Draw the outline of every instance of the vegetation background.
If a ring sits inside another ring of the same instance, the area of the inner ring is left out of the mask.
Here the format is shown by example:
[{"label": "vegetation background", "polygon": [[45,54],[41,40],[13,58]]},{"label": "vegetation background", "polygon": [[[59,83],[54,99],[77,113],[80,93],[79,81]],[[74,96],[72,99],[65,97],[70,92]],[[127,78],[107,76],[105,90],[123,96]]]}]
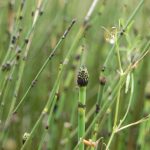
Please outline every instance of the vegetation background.
[{"label": "vegetation background", "polygon": [[[0,149],[9,150],[18,150],[22,149],[35,150],[69,150],[78,149],[78,145],[85,143],[85,149],[96,149],[101,150],[105,149],[116,150],[149,150],[150,144],[150,123],[149,119],[150,115],[150,57],[149,51],[150,41],[150,0],[45,0],[1,0],[0,3],[0,104]],[[88,84],[86,90],[86,109],[84,121],[86,128],[83,139],[78,138],[79,131],[78,118],[78,112],[79,88],[76,82],[78,71],[81,66],[86,66],[89,74]],[[95,104],[99,108],[95,113]]]}]

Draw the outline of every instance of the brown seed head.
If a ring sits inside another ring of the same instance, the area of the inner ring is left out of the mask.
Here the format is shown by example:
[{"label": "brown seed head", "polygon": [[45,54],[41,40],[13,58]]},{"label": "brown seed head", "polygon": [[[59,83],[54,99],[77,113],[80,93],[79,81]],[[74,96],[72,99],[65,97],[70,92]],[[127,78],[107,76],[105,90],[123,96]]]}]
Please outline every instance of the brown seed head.
[{"label": "brown seed head", "polygon": [[79,87],[82,87],[87,86],[88,82],[89,75],[86,67],[82,66],[82,68],[81,66],[77,76],[77,83]]}]

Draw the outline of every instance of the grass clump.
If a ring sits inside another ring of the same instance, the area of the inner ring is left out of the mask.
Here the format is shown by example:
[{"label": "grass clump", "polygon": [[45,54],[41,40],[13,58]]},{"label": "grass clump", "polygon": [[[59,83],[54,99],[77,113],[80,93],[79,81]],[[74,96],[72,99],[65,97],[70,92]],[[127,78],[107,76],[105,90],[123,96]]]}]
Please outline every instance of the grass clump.
[{"label": "grass clump", "polygon": [[150,111],[149,95],[150,91],[150,64],[149,57],[150,43],[149,24],[150,2],[145,0],[134,1],[125,0],[121,1],[91,0],[87,1],[71,0],[57,0],[53,1],[43,0],[20,0],[8,0],[4,1],[0,1],[0,149],[9,150],[48,150],[109,150],[136,149],[145,150],[149,150],[150,145],[149,141]]}]

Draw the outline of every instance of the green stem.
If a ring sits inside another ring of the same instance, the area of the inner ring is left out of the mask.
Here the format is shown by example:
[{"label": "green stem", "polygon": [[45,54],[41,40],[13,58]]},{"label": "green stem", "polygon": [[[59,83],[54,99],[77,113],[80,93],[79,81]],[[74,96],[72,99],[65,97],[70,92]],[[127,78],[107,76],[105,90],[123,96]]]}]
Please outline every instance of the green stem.
[{"label": "green stem", "polygon": [[[120,84],[117,94],[116,108],[115,113],[115,117],[114,121],[113,130],[108,142],[107,147],[106,145],[106,150],[108,150],[113,139],[115,132],[118,119],[119,106],[120,98],[121,86],[122,88],[121,84]],[[123,77],[120,77],[120,81],[121,83],[121,78]]]},{"label": "green stem", "polygon": [[120,73],[123,73],[121,62],[120,54],[118,42],[117,35],[116,37],[116,46],[117,56],[119,68]]},{"label": "green stem", "polygon": [[1,100],[0,105],[1,109],[0,110],[0,121],[2,118],[4,109],[6,102],[6,97],[8,90],[10,86],[10,80],[9,80],[12,76],[14,72],[15,68],[14,66],[12,70],[10,73],[6,78],[5,81],[5,85],[4,89],[3,89],[1,94],[0,97]]},{"label": "green stem", "polygon": [[[144,0],[141,0],[140,2],[135,9],[127,21],[125,25],[122,30],[123,31],[125,31],[129,25],[132,21],[135,16],[136,15],[143,4],[144,2]],[[115,48],[115,45],[113,45],[108,54],[106,59],[104,63],[104,67],[105,66],[110,62],[108,61],[112,59],[109,58],[112,56],[114,48]],[[120,40],[121,36],[120,33],[117,39]]]},{"label": "green stem", "polygon": [[[43,143],[47,132],[48,132],[48,128],[49,128],[51,122],[52,116],[54,109],[58,96],[57,94],[56,94],[53,101],[51,105],[52,105],[48,116],[48,120],[46,126],[46,130],[44,130],[44,132],[42,136],[41,141],[39,145],[38,149],[41,149]],[[56,93],[58,93],[60,83],[58,83]],[[48,101],[50,101],[50,97],[51,98],[50,96]]]},{"label": "green stem", "polygon": [[133,97],[134,89],[134,77],[132,72],[131,75],[131,91],[129,100],[126,112],[125,113],[118,126],[118,129],[120,127],[125,120],[129,112],[129,111]]},{"label": "green stem", "polygon": [[[86,87],[80,87],[79,90],[79,101],[78,116],[78,141],[82,140],[83,137],[85,133],[85,109],[86,95]],[[82,141],[79,146],[79,150],[84,150],[84,144]]]},{"label": "green stem", "polygon": [[30,140],[33,136],[36,130],[40,124],[40,123],[42,120],[45,114],[46,113],[42,112],[39,118],[33,128],[28,139],[27,139],[21,148],[21,150],[24,150],[25,148],[28,144]]},{"label": "green stem", "polygon": [[106,150],[109,150],[110,145],[113,139],[115,132],[112,132],[112,133],[107,145]]},{"label": "green stem", "polygon": [[117,98],[116,105],[115,115],[114,124],[113,128],[116,128],[116,126],[118,119],[119,106],[120,98],[121,86],[120,86],[118,90]]},{"label": "green stem", "polygon": [[[73,25],[74,25],[75,21],[76,20],[73,20],[70,25],[66,30],[62,36],[57,43],[55,47],[49,55],[47,59],[46,59],[44,63],[35,77],[28,88],[23,96],[20,101],[18,105],[14,108],[14,112],[15,112],[19,109],[21,105],[24,101],[26,97],[31,89],[33,85],[33,82],[36,82],[39,77],[47,65],[50,60],[51,60],[55,53],[57,49],[60,45],[64,39],[65,39]],[[68,61],[69,54],[67,55],[68,57],[64,60],[67,61]],[[70,50],[68,53],[70,52],[71,54]],[[63,64],[64,66],[64,63]]]},{"label": "green stem", "polygon": [[117,130],[118,130],[118,127],[119,129],[121,125],[126,118],[127,114],[128,114],[131,102],[133,95],[134,82],[133,75],[132,76],[131,91],[131,93],[129,102],[126,113],[125,114],[123,118],[120,122],[118,126],[117,127],[118,115],[119,106],[120,94],[121,86],[119,87],[117,99],[116,106],[115,118],[114,122],[113,129],[111,136],[107,145],[106,150],[110,148],[109,147]]},{"label": "green stem", "polygon": [[[11,103],[8,115],[6,119],[5,126],[7,126],[9,124],[11,116],[15,106],[17,99],[17,98],[19,91],[23,75],[26,64],[26,61],[24,60],[22,60],[19,65],[18,74],[18,81],[17,79],[16,84],[15,86],[13,98]],[[33,19],[32,28],[30,29],[32,29],[30,33],[28,37],[29,42],[27,44],[25,48],[24,57],[25,58],[27,57],[31,43],[34,33],[33,31],[32,33],[33,28],[34,29],[39,17],[38,16],[39,10],[37,9],[37,10],[34,18]],[[37,4],[37,8],[42,5],[42,1],[41,1]]]},{"label": "green stem", "polygon": [[[108,107],[112,107],[111,106],[114,102],[115,98],[116,100],[116,96],[117,94],[116,93],[121,85],[121,88],[125,82],[125,79],[126,75],[124,75],[120,81],[119,83],[118,81],[118,83],[114,89],[113,93],[112,94],[112,101],[110,102],[111,101],[106,101],[99,112],[90,124],[85,133],[83,137],[84,138],[90,131],[94,125],[97,120],[98,119],[103,116],[108,108]],[[79,141],[76,146],[75,146],[73,150],[77,150],[78,147],[81,142],[82,141]],[[107,99],[107,94],[105,98],[104,96],[104,99]]]},{"label": "green stem", "polygon": [[122,127],[121,127],[114,132],[117,133],[123,130],[132,126],[134,126],[142,123],[149,120],[150,118],[150,114],[145,117],[137,121],[126,125]]},{"label": "green stem", "polygon": [[41,113],[41,114],[37,121],[32,129],[29,137],[25,142],[23,146],[22,145],[21,150],[24,150],[28,143],[34,135],[36,130],[41,122],[43,118],[50,108],[50,105],[52,108],[52,103],[54,99],[56,91],[57,91],[59,84],[60,80],[59,76],[60,77],[62,72],[61,71],[62,67],[61,69],[61,65],[60,68],[57,79],[56,80],[53,88],[49,96],[49,98],[42,112]]},{"label": "green stem", "polygon": [[[103,94],[104,88],[103,84],[101,88],[99,87],[98,97],[97,98],[96,109],[95,112],[96,110],[95,114],[95,118],[98,113],[101,106],[101,102]],[[96,121],[93,129],[92,140],[94,143],[97,139],[97,136],[99,128],[99,121]],[[95,148],[96,147],[91,147],[91,150],[94,150]]]}]

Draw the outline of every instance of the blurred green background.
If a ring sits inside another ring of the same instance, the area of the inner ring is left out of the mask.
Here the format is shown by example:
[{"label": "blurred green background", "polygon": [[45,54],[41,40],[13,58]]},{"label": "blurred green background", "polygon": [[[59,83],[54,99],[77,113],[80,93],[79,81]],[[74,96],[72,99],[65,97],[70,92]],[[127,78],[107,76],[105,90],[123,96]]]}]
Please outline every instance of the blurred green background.
[{"label": "blurred green background", "polygon": [[[43,109],[54,86],[59,69],[59,64],[63,62],[68,51],[74,43],[79,29],[83,27],[84,19],[93,1],[91,0],[41,0],[40,12],[36,24],[32,30],[34,16],[37,10],[37,6],[40,0],[6,0],[0,2],[0,62],[1,66],[0,79],[0,95],[1,113],[0,136],[3,137],[4,124],[8,116],[11,104],[14,94],[17,94],[15,106],[17,105],[41,67],[46,59],[49,55],[64,32],[74,18],[77,20],[69,33],[57,50],[54,56],[40,75],[34,87],[30,91],[26,97],[24,102],[20,107],[16,115],[11,120],[5,138],[0,142],[4,149],[12,150],[16,149],[19,150],[22,145],[22,137],[25,132],[30,132]],[[66,143],[61,142],[65,139],[77,128],[77,112],[78,90],[76,82],[76,75],[82,59],[84,59],[84,63],[87,67],[89,72],[89,83],[87,89],[87,104],[86,114],[91,111],[91,108],[95,106],[98,92],[100,72],[112,46],[106,38],[106,34],[111,35],[112,27],[116,27],[119,33],[141,0],[99,0],[88,22],[87,28],[78,40],[72,51],[71,56],[68,63],[65,67],[58,91],[59,97],[54,107],[51,124],[44,139],[43,135],[45,123],[49,114],[45,117],[36,132],[33,138],[27,147],[28,150],[37,150],[41,143],[41,149],[48,150],[64,149],[66,150],[73,149],[77,142],[77,133]],[[142,53],[145,46],[150,39],[150,1],[145,0],[143,5],[138,11],[125,31],[124,35],[119,42],[120,55],[123,69],[127,68],[130,62],[131,58],[136,60]],[[129,113],[125,122],[127,124],[136,121],[150,113],[150,103],[149,99],[150,91],[150,58],[148,53],[133,71],[134,77],[134,91],[133,98]],[[149,150],[150,144],[150,121],[147,121],[142,124],[127,129],[117,134],[114,139],[110,150],[133,150],[138,149],[145,150]],[[105,70],[104,74],[107,80],[104,93],[110,95],[102,101],[104,102],[112,99],[111,94],[114,90],[114,86],[118,81],[118,65],[115,51],[110,58]],[[110,111],[101,128],[98,136],[104,138],[103,142],[107,143],[113,124],[115,105],[109,107]],[[25,53],[26,49],[25,39],[29,36],[31,31],[32,37],[29,41],[29,50],[19,88],[18,93],[14,93],[17,81],[20,77],[19,66],[24,60],[23,54]],[[120,119],[125,112],[127,106],[130,93],[125,94],[125,84],[121,92],[121,102],[119,112]],[[10,53],[5,62],[10,65],[10,69],[3,71],[4,59],[9,49]],[[93,119],[93,112],[86,124],[87,129]],[[11,77],[6,86],[4,87],[7,77]],[[11,42],[14,35],[17,39],[15,43]],[[57,118],[57,111],[62,106],[59,116]],[[15,149],[7,147],[9,144],[13,144]],[[86,139],[92,138],[89,133]],[[20,11],[21,5],[22,3],[24,8]],[[17,56],[21,58],[18,61]],[[98,149],[105,149],[105,145],[104,147]]]}]

